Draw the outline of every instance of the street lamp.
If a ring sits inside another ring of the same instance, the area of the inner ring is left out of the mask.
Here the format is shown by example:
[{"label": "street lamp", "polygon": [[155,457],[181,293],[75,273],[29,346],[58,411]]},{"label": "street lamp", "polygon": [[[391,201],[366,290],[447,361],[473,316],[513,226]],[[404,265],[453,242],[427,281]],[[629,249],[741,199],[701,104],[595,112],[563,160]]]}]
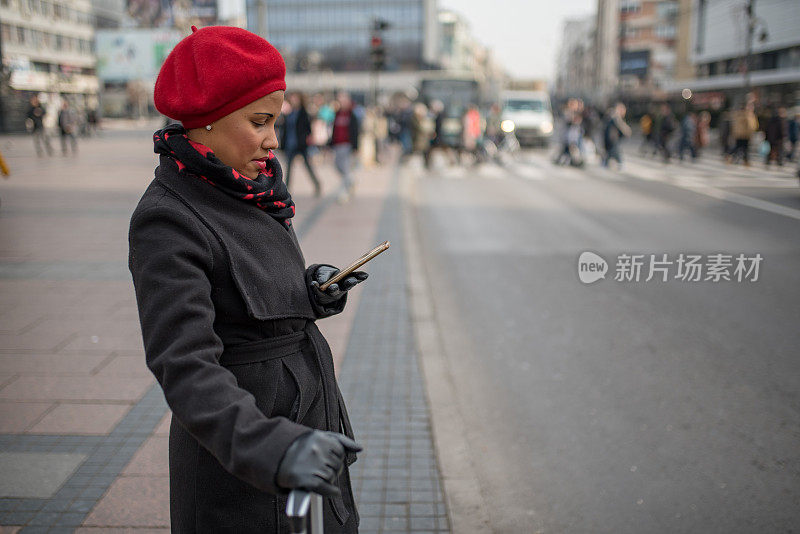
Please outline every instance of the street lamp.
[{"label": "street lamp", "polygon": [[759,42],[765,42],[769,37],[765,21],[759,17],[755,17],[754,12],[755,0],[749,0],[746,7],[747,21],[747,32],[746,53],[743,67],[744,71],[744,95],[746,100],[751,88],[751,79],[750,66],[752,55],[753,43],[753,39],[756,29],[760,24]]}]

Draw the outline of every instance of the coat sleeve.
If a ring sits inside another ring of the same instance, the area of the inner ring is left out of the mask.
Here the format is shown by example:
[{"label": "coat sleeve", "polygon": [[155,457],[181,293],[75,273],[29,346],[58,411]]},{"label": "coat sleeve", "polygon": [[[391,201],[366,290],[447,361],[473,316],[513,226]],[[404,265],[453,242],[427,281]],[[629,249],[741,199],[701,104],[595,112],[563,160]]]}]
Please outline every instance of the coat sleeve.
[{"label": "coat sleeve", "polygon": [[129,264],[136,292],[147,363],[160,384],[174,416],[200,444],[212,453],[226,470],[260,490],[275,493],[283,491],[274,483],[278,466],[291,441],[312,430],[282,417],[269,418],[259,410],[252,395],[238,386],[235,376],[218,363],[224,345],[213,329],[215,313],[212,301],[210,277],[213,258],[208,241],[191,216],[168,206],[158,205],[133,215],[129,236]]}]

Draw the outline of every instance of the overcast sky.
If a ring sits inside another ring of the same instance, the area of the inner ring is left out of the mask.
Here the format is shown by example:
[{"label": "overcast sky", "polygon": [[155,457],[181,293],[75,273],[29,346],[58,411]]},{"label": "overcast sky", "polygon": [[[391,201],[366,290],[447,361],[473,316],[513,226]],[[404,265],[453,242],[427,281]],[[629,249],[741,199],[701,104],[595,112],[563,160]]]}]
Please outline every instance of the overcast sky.
[{"label": "overcast sky", "polygon": [[540,78],[553,79],[555,59],[561,40],[564,19],[596,13],[597,0],[439,0],[439,7],[458,11],[469,23],[473,33],[479,41],[493,50],[496,57],[512,76],[524,78]]}]

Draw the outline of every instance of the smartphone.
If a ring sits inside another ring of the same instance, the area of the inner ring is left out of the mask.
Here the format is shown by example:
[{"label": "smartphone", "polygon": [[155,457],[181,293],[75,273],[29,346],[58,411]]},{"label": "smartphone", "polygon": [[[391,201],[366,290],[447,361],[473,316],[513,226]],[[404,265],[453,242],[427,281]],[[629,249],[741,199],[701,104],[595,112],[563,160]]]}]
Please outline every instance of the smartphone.
[{"label": "smartphone", "polygon": [[340,271],[326,282],[320,286],[320,290],[325,291],[332,284],[337,283],[343,279],[354,271],[386,250],[390,247],[390,241],[385,241],[360,257],[360,258],[344,269]]}]

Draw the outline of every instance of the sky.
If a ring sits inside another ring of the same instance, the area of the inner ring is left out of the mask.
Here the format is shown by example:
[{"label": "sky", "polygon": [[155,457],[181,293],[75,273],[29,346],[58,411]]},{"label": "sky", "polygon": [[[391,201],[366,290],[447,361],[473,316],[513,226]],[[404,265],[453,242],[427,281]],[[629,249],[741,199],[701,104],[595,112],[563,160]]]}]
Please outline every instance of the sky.
[{"label": "sky", "polygon": [[514,78],[542,78],[554,81],[556,55],[561,42],[564,19],[578,17],[595,13],[597,0],[439,0],[439,8],[446,8],[460,13],[470,25],[473,34],[478,41],[492,49],[497,59]]}]

